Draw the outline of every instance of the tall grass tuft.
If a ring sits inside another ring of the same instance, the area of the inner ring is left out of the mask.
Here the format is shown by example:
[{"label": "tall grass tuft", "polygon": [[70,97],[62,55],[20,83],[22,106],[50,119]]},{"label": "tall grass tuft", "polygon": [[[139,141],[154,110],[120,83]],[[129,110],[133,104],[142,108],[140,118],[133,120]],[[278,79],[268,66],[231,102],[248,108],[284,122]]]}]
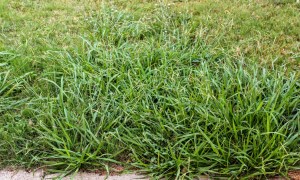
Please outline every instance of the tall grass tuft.
[{"label": "tall grass tuft", "polygon": [[226,53],[216,54],[211,51],[210,45],[206,44],[201,34],[202,27],[192,22],[190,14],[177,14],[163,6],[153,11],[153,15],[140,17],[105,7],[88,19],[88,32],[81,37],[83,45],[77,45],[70,51],[49,51],[45,60],[42,72],[35,72],[34,80],[23,76],[9,78],[9,71],[0,73],[0,146],[0,164],[5,165],[20,164],[27,167],[40,166],[45,167],[51,172],[59,172],[67,174],[83,169],[103,168],[109,170],[108,165],[119,163],[127,167],[134,167],[156,178],[193,178],[202,174],[208,175],[214,178],[227,177],[261,178],[278,174],[284,175],[289,170],[300,167],[300,91],[299,74],[288,71],[283,67],[266,68],[243,59],[233,60]]}]

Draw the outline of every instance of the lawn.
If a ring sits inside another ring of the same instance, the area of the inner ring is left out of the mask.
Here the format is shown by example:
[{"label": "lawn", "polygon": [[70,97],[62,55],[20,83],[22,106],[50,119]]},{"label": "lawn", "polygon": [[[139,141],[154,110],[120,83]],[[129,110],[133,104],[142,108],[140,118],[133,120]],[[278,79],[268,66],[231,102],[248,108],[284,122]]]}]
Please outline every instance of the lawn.
[{"label": "lawn", "polygon": [[83,170],[93,171],[104,170],[111,173],[118,164],[125,172],[134,170],[155,178],[183,179],[206,175],[212,178],[227,178],[262,179],[276,175],[287,176],[288,172],[300,169],[300,10],[300,4],[290,0],[204,0],[178,1],[125,0],[105,1],[63,0],[28,0],[18,1],[0,0],[0,168],[12,167],[29,169],[44,168],[48,173],[58,172],[63,175]]}]

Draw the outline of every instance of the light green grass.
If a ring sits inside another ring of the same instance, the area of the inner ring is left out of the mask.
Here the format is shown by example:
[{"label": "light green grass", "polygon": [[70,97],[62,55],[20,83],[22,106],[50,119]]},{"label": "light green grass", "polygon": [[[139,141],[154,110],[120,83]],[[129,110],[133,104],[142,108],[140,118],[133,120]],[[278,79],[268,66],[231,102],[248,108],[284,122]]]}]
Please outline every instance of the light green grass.
[{"label": "light green grass", "polygon": [[[288,171],[300,168],[300,110],[299,51],[299,6],[294,3],[279,3],[267,1],[252,2],[244,1],[212,1],[167,2],[163,3],[135,1],[128,3],[121,1],[102,3],[74,1],[28,1],[18,2],[1,1],[0,12],[1,21],[0,54],[0,167],[12,166],[30,168],[42,167],[50,172],[71,173],[83,169],[102,169],[110,171],[113,164],[120,164],[126,168],[138,170],[155,178],[193,178],[202,174],[217,178],[263,178],[276,175],[286,176]],[[249,14],[253,9],[262,20],[249,18]],[[286,48],[290,53],[282,54],[278,49]],[[289,26],[283,34],[280,29]]]}]

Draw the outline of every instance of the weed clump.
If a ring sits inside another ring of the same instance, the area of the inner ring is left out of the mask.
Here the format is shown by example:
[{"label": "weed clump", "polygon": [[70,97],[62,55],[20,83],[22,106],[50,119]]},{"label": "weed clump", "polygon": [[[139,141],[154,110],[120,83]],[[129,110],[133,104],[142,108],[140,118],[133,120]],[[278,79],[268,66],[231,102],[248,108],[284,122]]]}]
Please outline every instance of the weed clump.
[{"label": "weed clump", "polygon": [[214,177],[226,177],[237,178],[241,176],[248,178],[257,178],[282,173],[299,166],[300,96],[299,76],[295,73],[286,73],[283,66],[268,69],[244,60],[236,61],[224,53],[215,54],[200,36],[201,27],[191,21],[191,15],[177,14],[162,7],[154,12],[154,16],[138,18],[125,12],[105,8],[89,20],[87,35],[82,37],[82,45],[78,45],[69,51],[49,52],[42,72],[31,72],[30,79],[27,74],[18,77],[14,76],[9,78],[9,73],[13,68],[7,68],[0,75],[0,161],[2,165],[18,164],[26,167],[45,166],[49,171],[67,173],[74,172],[81,168],[103,168],[112,163],[119,163],[125,166],[137,168],[155,177],[195,177],[203,173]]}]

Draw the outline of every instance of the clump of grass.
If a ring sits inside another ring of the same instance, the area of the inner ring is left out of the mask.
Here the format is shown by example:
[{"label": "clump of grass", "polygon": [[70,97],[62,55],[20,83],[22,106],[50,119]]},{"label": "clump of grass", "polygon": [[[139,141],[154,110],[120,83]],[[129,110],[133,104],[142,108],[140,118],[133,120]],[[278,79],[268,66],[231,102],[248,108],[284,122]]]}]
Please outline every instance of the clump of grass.
[{"label": "clump of grass", "polygon": [[[6,81],[8,72],[0,74],[0,98],[7,100],[1,101],[0,108],[15,105],[13,99],[20,104],[12,111],[0,112],[0,138],[1,150],[0,159],[2,165],[44,166],[51,172],[72,173],[80,169],[105,168],[112,163],[119,163],[125,166],[137,168],[146,173],[155,177],[192,178],[202,174],[214,177],[249,178],[259,178],[279,174],[284,175],[288,170],[299,167],[300,93],[299,75],[292,72],[286,72],[284,67],[275,67],[268,69],[242,59],[234,62],[226,53],[215,54],[210,51],[210,46],[201,39],[201,27],[193,23],[189,14],[177,14],[164,7],[156,9],[153,16],[136,17],[124,12],[105,7],[99,13],[89,19],[89,30],[82,38],[82,45],[77,45],[70,51],[48,51],[42,71],[29,78],[25,76],[13,77],[11,81]],[[10,85],[20,81],[17,91]]]}]

